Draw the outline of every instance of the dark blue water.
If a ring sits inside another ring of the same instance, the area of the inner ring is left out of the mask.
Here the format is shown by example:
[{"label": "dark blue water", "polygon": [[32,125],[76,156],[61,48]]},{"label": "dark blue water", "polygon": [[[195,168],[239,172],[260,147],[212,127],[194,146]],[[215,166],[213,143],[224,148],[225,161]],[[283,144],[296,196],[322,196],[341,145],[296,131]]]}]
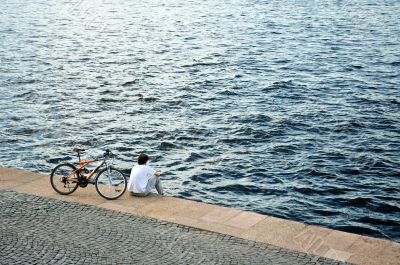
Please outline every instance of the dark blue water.
[{"label": "dark blue water", "polygon": [[170,195],[238,208],[400,242],[400,43],[400,1],[278,1],[223,0],[125,1],[76,1],[14,0],[0,2],[0,165],[49,173],[53,166],[62,161],[76,161],[71,149],[76,145],[89,149],[89,154],[98,155],[102,148],[109,147],[119,154],[115,164],[128,174],[139,152],[146,152],[153,158],[151,164],[163,173],[165,191]]}]

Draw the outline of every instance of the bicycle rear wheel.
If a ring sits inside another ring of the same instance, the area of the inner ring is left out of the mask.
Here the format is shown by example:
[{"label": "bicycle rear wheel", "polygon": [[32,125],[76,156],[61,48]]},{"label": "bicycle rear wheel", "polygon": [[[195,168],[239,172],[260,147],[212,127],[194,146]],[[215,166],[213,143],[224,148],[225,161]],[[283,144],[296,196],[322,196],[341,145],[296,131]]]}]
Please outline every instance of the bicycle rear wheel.
[{"label": "bicycle rear wheel", "polygon": [[96,190],[100,196],[106,199],[110,200],[114,200],[118,198],[123,195],[126,189],[127,185],[127,181],[122,172],[114,168],[110,168],[108,171],[106,168],[99,172],[95,182]]},{"label": "bicycle rear wheel", "polygon": [[64,163],[64,164],[57,165],[52,171],[50,177],[51,186],[52,186],[54,190],[60,194],[65,195],[67,195],[73,193],[78,187],[78,174],[76,173],[76,169],[73,165],[68,163]]}]

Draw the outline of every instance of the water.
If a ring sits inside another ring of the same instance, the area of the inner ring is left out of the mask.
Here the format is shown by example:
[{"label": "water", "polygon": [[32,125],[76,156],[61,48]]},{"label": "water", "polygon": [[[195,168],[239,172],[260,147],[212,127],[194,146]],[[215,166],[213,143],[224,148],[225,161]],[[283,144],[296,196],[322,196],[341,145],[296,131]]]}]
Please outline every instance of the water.
[{"label": "water", "polygon": [[0,128],[1,142],[0,165],[49,173],[53,166],[62,161],[76,161],[71,148],[78,146],[89,149],[88,156],[98,154],[107,146],[119,155],[116,164],[128,174],[138,154],[145,151],[152,157],[151,166],[162,171],[166,193],[174,196],[228,206],[366,235],[400,241],[400,141],[400,91],[400,1],[213,1],[209,0],[141,1],[28,1],[15,0],[0,2]]}]

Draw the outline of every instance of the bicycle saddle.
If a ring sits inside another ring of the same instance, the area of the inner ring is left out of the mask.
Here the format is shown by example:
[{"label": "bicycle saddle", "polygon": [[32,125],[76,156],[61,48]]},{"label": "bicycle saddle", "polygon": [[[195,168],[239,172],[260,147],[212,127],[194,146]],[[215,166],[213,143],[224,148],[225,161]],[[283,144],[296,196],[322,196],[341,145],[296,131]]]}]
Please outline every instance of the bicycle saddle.
[{"label": "bicycle saddle", "polygon": [[76,147],[73,149],[73,152],[79,152],[77,153],[85,151],[85,149],[81,149]]}]

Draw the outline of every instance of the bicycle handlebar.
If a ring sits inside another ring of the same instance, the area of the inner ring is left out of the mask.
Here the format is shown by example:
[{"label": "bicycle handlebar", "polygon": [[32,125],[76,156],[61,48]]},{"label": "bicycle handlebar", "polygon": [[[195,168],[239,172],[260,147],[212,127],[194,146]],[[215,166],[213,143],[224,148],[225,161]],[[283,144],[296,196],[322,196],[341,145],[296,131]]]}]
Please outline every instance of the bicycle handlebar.
[{"label": "bicycle handlebar", "polygon": [[102,155],[105,157],[109,156],[110,157],[115,155],[108,149],[106,149],[105,153]]},{"label": "bicycle handlebar", "polygon": [[[108,149],[106,149],[102,157],[105,158],[109,157],[113,157],[115,156],[114,153],[113,153]],[[80,152],[82,152],[86,150],[84,149],[83,149],[75,147],[74,149],[73,147],[73,152],[76,152],[78,155],[79,161],[80,159]],[[94,160],[100,160],[100,158],[96,159]]]}]

